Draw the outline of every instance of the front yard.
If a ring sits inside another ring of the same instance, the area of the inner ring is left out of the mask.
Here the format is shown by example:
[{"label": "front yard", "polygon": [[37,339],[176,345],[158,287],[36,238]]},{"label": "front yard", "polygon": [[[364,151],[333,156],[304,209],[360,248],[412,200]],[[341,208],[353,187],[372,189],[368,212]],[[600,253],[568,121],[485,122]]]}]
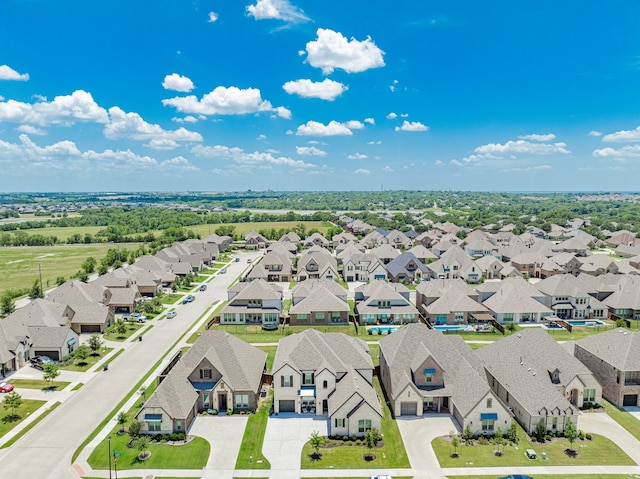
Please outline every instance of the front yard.
[{"label": "front yard", "polygon": [[[273,390],[270,388],[267,399],[263,401],[256,413],[249,416],[236,462],[235,469],[270,469],[270,462],[262,455],[262,450],[270,408],[273,401]],[[248,458],[252,458],[251,462]]]},{"label": "front yard", "polygon": [[60,391],[70,384],[70,382],[58,381],[46,381],[42,379],[12,379],[7,382],[18,388],[36,389],[45,390],[56,390]]},{"label": "front yard", "polygon": [[2,409],[2,414],[0,417],[0,437],[3,436],[28,417],[39,408],[46,403],[46,401],[38,400],[31,400],[23,398],[20,406],[15,409],[15,413],[14,415],[10,409]]},{"label": "front yard", "polygon": [[104,357],[111,352],[114,348],[106,348],[102,347],[97,353],[89,355],[86,360],[80,361],[77,359],[73,359],[68,363],[64,362],[60,362],[59,365],[60,369],[68,370],[73,371],[84,372],[92,367]]},{"label": "front yard", "polygon": [[140,323],[126,322],[126,331],[121,334],[116,331],[116,325],[109,327],[103,336],[103,339],[109,341],[124,341],[130,337],[146,324]]}]

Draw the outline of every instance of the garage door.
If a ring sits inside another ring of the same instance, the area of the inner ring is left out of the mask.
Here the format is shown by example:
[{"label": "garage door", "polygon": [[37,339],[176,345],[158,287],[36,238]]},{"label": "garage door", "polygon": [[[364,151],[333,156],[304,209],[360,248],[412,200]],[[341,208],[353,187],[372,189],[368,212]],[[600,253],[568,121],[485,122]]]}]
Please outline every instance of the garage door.
[{"label": "garage door", "polygon": [[295,401],[293,400],[280,400],[279,403],[279,411],[280,413],[291,412],[295,412]]},{"label": "garage door", "polygon": [[623,406],[636,406],[638,403],[638,396],[637,394],[635,395],[624,395],[623,400]]},{"label": "garage door", "polygon": [[401,405],[401,414],[402,416],[417,415],[417,404],[414,402],[402,402]]},{"label": "garage door", "polygon": [[56,361],[60,361],[59,352],[57,351],[50,351],[36,350],[35,352],[35,356],[46,356]]},{"label": "garage door", "polygon": [[81,325],[81,332],[83,333],[87,333],[100,332],[100,325]]}]

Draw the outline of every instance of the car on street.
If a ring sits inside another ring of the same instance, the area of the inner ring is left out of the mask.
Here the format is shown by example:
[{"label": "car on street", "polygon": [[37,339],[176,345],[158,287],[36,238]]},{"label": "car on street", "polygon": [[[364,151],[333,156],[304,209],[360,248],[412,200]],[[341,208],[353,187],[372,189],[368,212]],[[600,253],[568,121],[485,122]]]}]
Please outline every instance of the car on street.
[{"label": "car on street", "polygon": [[207,285],[206,284],[202,284],[201,286],[200,284],[199,290],[201,291],[205,291],[207,289]]},{"label": "car on street", "polygon": [[383,475],[379,476],[371,476],[370,479],[394,479],[391,476],[387,475]]},{"label": "car on street", "polygon": [[247,261],[247,263],[251,263],[252,262],[251,258],[248,258]]},{"label": "car on street", "polygon": [[169,319],[174,318],[177,314],[177,312],[175,311],[169,311],[166,316]]},{"label": "car on street", "polygon": [[38,369],[43,369],[44,365],[51,362],[55,362],[52,359],[46,356],[36,356],[32,358],[31,357],[30,363],[31,361],[31,366]]},{"label": "car on street", "polygon": [[531,476],[518,474],[514,475],[503,476],[497,479],[535,479]]},{"label": "car on street", "polygon": [[192,295],[188,295],[190,296],[187,296],[186,300],[189,302],[191,302],[195,301],[196,297]]},{"label": "car on street", "polygon": [[240,260],[239,256],[238,258],[237,256],[235,259],[235,262],[239,262]]},{"label": "car on street", "polygon": [[220,272],[221,274],[225,274],[227,272],[226,268],[222,268],[221,270],[220,268]]},{"label": "car on street", "polygon": [[6,383],[7,382],[3,382],[1,383],[0,384],[0,393],[6,393],[10,392],[14,390],[14,385]]}]

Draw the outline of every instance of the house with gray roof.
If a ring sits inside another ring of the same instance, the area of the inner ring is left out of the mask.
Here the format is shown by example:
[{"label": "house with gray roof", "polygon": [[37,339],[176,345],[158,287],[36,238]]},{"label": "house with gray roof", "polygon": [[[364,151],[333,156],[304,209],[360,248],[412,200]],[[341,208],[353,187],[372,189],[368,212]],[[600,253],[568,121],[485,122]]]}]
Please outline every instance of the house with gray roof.
[{"label": "house with gray roof", "polygon": [[[356,304],[355,309],[358,315],[358,320],[361,325],[370,324],[404,324],[418,321],[419,313],[410,301],[408,297],[408,290],[399,283],[391,284],[381,280],[375,280],[367,284],[357,288],[355,294]],[[397,286],[402,286],[406,291],[406,295],[401,294],[398,290]]]},{"label": "house with gray roof", "polygon": [[24,366],[32,355],[31,352],[32,341],[27,327],[19,322],[5,320],[0,320],[0,374],[5,377],[12,372]]},{"label": "house with gray roof", "polygon": [[410,324],[380,340],[380,378],[395,416],[422,416],[434,413],[449,413],[457,422],[460,430],[464,430],[468,425],[475,434],[494,434],[498,428],[505,432],[511,425],[511,414],[503,403],[490,388],[480,358],[458,335],[445,335],[422,324]]},{"label": "house with gray roof", "polygon": [[346,282],[361,281],[367,282],[371,280],[387,280],[387,271],[382,261],[375,255],[371,253],[366,253],[356,252],[343,259],[343,278]]},{"label": "house with gray roof", "polygon": [[515,418],[530,435],[534,431],[538,423],[542,421],[549,432],[564,431],[567,419],[571,419],[572,423],[578,427],[579,410],[585,402],[601,403],[602,388],[590,370],[551,337],[545,330],[538,328],[526,328],[519,332],[511,335],[477,350],[477,354],[482,360],[487,374],[488,382],[494,392],[512,411]]},{"label": "house with gray roof", "polygon": [[148,434],[161,434],[188,431],[198,412],[212,410],[224,411],[228,409],[239,411],[253,411],[257,409],[263,374],[266,369],[266,353],[226,332],[209,330],[204,332],[161,382],[136,416],[141,425],[141,431]]},{"label": "house with gray roof", "polygon": [[273,365],[274,409],[275,414],[290,413],[329,416],[329,435],[350,435],[363,436],[367,430],[375,428],[380,430],[382,411],[379,399],[373,387],[373,364],[367,344],[362,340],[339,333],[322,333],[312,329],[308,329],[303,332],[287,336],[280,340]]},{"label": "house with gray roof", "polygon": [[[388,243],[387,238],[377,231],[373,230],[360,240],[360,244],[364,246],[365,248],[370,249],[374,248],[381,245]],[[355,229],[353,233],[356,233]]]},{"label": "house with gray roof", "polygon": [[269,282],[290,282],[292,278],[293,255],[287,252],[277,252],[272,250],[266,253],[257,263],[253,265],[252,269],[247,276],[248,280],[263,279]]},{"label": "house with gray roof", "polygon": [[385,265],[400,255],[400,252],[391,245],[384,243],[370,250],[369,252],[377,257]]},{"label": "house with gray roof", "polygon": [[341,248],[350,243],[358,243],[358,238],[351,233],[347,232],[343,232],[338,234],[337,234],[332,237],[332,245],[334,249],[343,249]]},{"label": "house with gray roof", "polygon": [[574,349],[574,354],[594,375],[602,385],[602,396],[618,407],[627,407],[640,406],[640,333],[620,328],[587,337],[575,342]]},{"label": "house with gray roof", "polygon": [[388,278],[391,282],[411,282],[420,281],[427,272],[427,269],[419,259],[414,256],[411,252],[406,251],[387,263],[386,266]]},{"label": "house with gray roof", "polygon": [[486,282],[476,288],[482,305],[487,308],[494,318],[501,323],[539,322],[554,312],[548,307],[544,305],[544,295],[537,289],[522,278],[515,277],[499,282]]},{"label": "house with gray roof", "polygon": [[402,232],[398,230],[392,230],[386,235],[387,243],[393,247],[402,250],[412,248],[415,242],[407,236]]},{"label": "house with gray roof", "polygon": [[324,248],[328,248],[331,244],[324,236],[317,232],[315,232],[312,234],[303,241],[303,246],[307,248],[314,246],[318,246]]},{"label": "house with gray roof", "polygon": [[553,310],[555,315],[562,319],[588,319],[597,318],[606,319],[608,310],[607,306],[586,292],[581,286],[581,282],[574,276],[570,274],[566,274],[549,277],[535,284],[535,287],[544,294],[544,305]]},{"label": "house with gray roof", "polygon": [[336,259],[327,250],[314,245],[314,249],[310,249],[304,252],[297,262],[297,277],[298,281],[303,281],[307,279],[316,279],[321,278],[333,280],[339,277],[339,272]]},{"label": "house with gray roof", "polygon": [[490,255],[486,255],[475,260],[476,265],[481,270],[482,276],[486,279],[498,279],[500,276],[500,272],[505,266],[499,259],[494,256]]},{"label": "house with gray roof", "polygon": [[478,283],[482,277],[482,272],[475,262],[457,245],[453,245],[445,251],[438,260],[431,263],[426,266],[431,278],[436,279],[452,279],[461,278],[469,283]]},{"label": "house with gray roof", "polygon": [[347,324],[349,320],[349,305],[347,301],[347,291],[339,284],[331,280],[311,279],[296,284],[292,291],[292,304],[289,311],[289,325],[318,325],[322,326]]},{"label": "house with gray roof", "polygon": [[235,324],[260,325],[266,329],[274,329],[278,327],[282,309],[282,291],[280,287],[262,279],[258,279],[247,283],[236,283],[228,292],[229,301],[222,309],[220,313],[220,324]]},{"label": "house with gray roof", "polygon": [[438,257],[430,250],[422,244],[418,243],[407,251],[414,255],[417,259],[421,261],[423,265],[430,263],[438,259]]},{"label": "house with gray roof", "polygon": [[474,315],[488,312],[487,308],[478,301],[478,293],[459,278],[447,280],[443,279],[420,283],[416,288],[416,305],[419,311],[435,325],[447,324],[465,324],[476,319]]},{"label": "house with gray roof", "polygon": [[62,305],[68,305],[75,313],[72,318],[70,326],[77,333],[97,332],[102,333],[114,323],[114,311],[103,303],[109,295],[109,290],[99,286],[94,286],[75,280],[69,280],[62,285],[57,287],[48,294],[46,299]]},{"label": "house with gray roof", "polygon": [[265,249],[270,245],[270,241],[261,234],[255,231],[251,231],[245,235],[245,249]]},{"label": "house with gray roof", "polygon": [[464,250],[466,254],[473,258],[478,258],[486,256],[493,255],[498,253],[498,247],[486,239],[478,239],[468,242],[466,242],[464,246]]}]

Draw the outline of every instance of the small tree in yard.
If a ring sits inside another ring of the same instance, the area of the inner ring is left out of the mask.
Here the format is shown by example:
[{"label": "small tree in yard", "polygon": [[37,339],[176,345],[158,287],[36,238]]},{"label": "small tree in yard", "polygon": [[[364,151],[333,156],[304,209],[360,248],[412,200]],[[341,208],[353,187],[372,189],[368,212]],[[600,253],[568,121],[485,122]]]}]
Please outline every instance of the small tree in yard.
[{"label": "small tree in yard", "polygon": [[147,450],[149,442],[149,437],[144,435],[138,436],[134,443],[134,447],[140,452],[138,456],[138,460],[146,460],[150,454]]},{"label": "small tree in yard", "polygon": [[500,428],[497,428],[494,435],[494,442],[497,448],[495,452],[496,456],[502,456],[503,453],[502,448],[503,444],[504,446],[504,439],[503,434]]},{"label": "small tree in yard", "polygon": [[457,434],[451,433],[452,434],[451,439],[451,444],[453,448],[453,452],[451,453],[451,457],[455,457],[454,458],[459,456],[458,449],[460,445],[460,438]]},{"label": "small tree in yard", "polygon": [[43,380],[50,382],[50,388],[53,386],[52,383],[54,379],[60,375],[58,364],[53,362],[48,362],[43,364]]},{"label": "small tree in yard", "polygon": [[546,432],[546,427],[544,422],[545,421],[541,419],[537,424],[533,433],[533,437],[535,437],[538,442],[544,442],[544,440]]},{"label": "small tree in yard", "polygon": [[508,440],[515,444],[516,444],[520,441],[519,440],[517,432],[517,427],[516,422],[512,420],[509,430],[507,432],[506,436]]},{"label": "small tree in yard", "polygon": [[9,419],[17,419],[20,417],[16,415],[15,410],[20,407],[23,401],[21,395],[14,391],[7,394],[4,398],[3,403],[3,407],[6,409],[11,409],[11,414]]},{"label": "small tree in yard", "polygon": [[33,284],[30,291],[29,296],[30,299],[34,299],[43,298],[44,296],[40,283],[41,282],[37,279],[36,279]]},{"label": "small tree in yard", "polygon": [[565,424],[564,433],[565,437],[566,437],[570,444],[570,448],[566,451],[570,455],[575,455],[576,453],[572,446],[578,435],[577,429],[569,417]]},{"label": "small tree in yard", "polygon": [[102,339],[101,339],[99,334],[97,333],[93,333],[90,337],[87,342],[87,344],[91,351],[93,355],[97,355],[103,344]]},{"label": "small tree in yard", "polygon": [[75,350],[73,354],[74,358],[78,359],[79,361],[78,365],[82,366],[87,364],[86,361],[89,356],[91,351],[90,351],[89,347],[85,345],[81,345]]},{"label": "small tree in yard", "polygon": [[318,460],[321,458],[321,454],[319,453],[319,449],[323,446],[325,442],[324,438],[320,435],[318,431],[313,431],[310,437],[310,442],[311,446],[314,450],[314,454],[311,456],[313,460]]},{"label": "small tree in yard", "polygon": [[117,320],[114,328],[116,333],[119,335],[125,335],[127,331],[127,324],[122,320]]},{"label": "small tree in yard", "polygon": [[0,298],[0,314],[3,316],[7,316],[15,311],[15,307],[14,298],[10,291],[5,291]]},{"label": "small tree in yard", "polygon": [[140,434],[141,428],[141,423],[135,419],[129,424],[128,429],[128,433],[129,435],[132,439],[136,437]]},{"label": "small tree in yard", "polygon": [[128,419],[128,414],[124,411],[120,411],[117,417],[117,421],[120,426],[120,430],[119,431],[120,433],[124,433],[125,429],[124,430],[124,425],[127,421]]},{"label": "small tree in yard", "polygon": [[379,439],[378,438],[379,434],[377,430],[373,429],[365,432],[364,442],[368,450],[367,456],[365,456],[365,460],[372,460],[376,457],[372,454],[372,450],[376,445]]}]

